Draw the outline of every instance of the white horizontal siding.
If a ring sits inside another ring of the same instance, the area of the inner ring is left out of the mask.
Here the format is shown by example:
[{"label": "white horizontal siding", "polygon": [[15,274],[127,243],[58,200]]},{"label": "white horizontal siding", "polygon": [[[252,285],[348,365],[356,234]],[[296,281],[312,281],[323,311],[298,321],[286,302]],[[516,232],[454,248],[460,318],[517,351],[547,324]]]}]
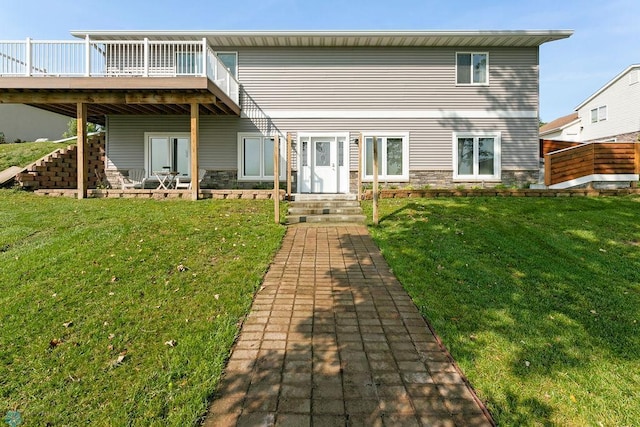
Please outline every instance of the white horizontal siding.
[{"label": "white horizontal siding", "polygon": [[[582,107],[578,112],[583,128],[581,136],[582,140],[585,141],[609,137],[621,134],[635,132],[640,130],[640,82],[630,84],[628,72],[604,91]],[[607,105],[607,120],[591,123],[591,109]],[[638,72],[636,69],[631,72]]]}]

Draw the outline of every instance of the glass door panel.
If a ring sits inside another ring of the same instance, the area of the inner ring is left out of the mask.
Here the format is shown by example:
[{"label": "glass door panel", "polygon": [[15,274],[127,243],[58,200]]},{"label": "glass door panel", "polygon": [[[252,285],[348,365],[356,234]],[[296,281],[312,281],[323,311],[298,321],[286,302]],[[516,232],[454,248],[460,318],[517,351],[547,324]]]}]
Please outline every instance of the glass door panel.
[{"label": "glass door panel", "polygon": [[180,176],[190,176],[190,142],[188,138],[174,138],[174,155],[172,167],[173,171],[178,172]]},{"label": "glass door panel", "polygon": [[152,137],[149,144],[150,156],[150,169],[148,172],[149,175],[158,171],[169,171],[171,168],[169,148],[169,138],[163,137]]}]

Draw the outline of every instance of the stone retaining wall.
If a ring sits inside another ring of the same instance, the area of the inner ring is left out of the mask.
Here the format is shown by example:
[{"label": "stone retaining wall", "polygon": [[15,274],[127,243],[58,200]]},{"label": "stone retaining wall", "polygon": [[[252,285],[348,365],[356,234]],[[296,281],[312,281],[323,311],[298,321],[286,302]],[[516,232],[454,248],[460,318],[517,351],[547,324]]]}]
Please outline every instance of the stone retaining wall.
[{"label": "stone retaining wall", "polygon": [[[26,171],[16,175],[16,182],[23,188],[32,190],[39,189],[77,189],[77,146],[71,145],[60,149],[44,157],[28,167]],[[104,176],[105,152],[105,142],[104,133],[88,137],[87,165],[88,188],[95,188],[101,184],[101,180]]]},{"label": "stone retaining wall", "polygon": [[[460,190],[454,189],[412,190],[380,190],[379,194],[379,198],[425,198],[448,197],[588,197],[611,196],[623,196],[633,194],[640,195],[640,189],[635,188],[626,188],[622,189],[569,189],[559,190],[543,189],[539,190],[529,189],[464,189]],[[372,190],[368,190],[363,193],[364,200],[371,200],[373,196]]]},{"label": "stone retaining wall", "polygon": [[[188,190],[153,190],[129,189],[125,190],[119,189],[90,189],[87,193],[87,197],[92,198],[134,198],[157,199],[191,199],[191,192]],[[273,199],[273,190],[213,190],[205,189],[200,191],[199,198],[204,199],[232,199],[255,200],[269,200]],[[41,189],[35,191],[36,194],[45,196],[58,197],[68,197],[77,198],[77,189]],[[280,199],[284,200],[285,192],[280,189]]]}]

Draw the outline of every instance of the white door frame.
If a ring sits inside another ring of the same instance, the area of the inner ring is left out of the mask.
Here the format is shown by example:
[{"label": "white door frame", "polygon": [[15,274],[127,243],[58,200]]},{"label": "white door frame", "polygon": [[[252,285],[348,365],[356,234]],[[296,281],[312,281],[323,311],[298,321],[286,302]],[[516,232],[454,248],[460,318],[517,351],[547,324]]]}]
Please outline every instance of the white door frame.
[{"label": "white door frame", "polygon": [[[312,138],[327,138],[332,140],[332,146],[335,147],[335,174],[336,184],[335,191],[325,192],[330,193],[349,193],[349,171],[350,167],[349,146],[349,132],[298,132],[297,145],[297,160],[298,170],[297,174],[298,186],[298,191],[304,193],[310,193],[319,192],[317,189],[317,183],[314,179],[314,147],[310,144]],[[308,139],[308,144],[306,154],[306,162],[304,162],[302,149],[303,139]],[[340,139],[343,142],[342,157],[338,151]],[[343,164],[338,163],[341,157]]]}]

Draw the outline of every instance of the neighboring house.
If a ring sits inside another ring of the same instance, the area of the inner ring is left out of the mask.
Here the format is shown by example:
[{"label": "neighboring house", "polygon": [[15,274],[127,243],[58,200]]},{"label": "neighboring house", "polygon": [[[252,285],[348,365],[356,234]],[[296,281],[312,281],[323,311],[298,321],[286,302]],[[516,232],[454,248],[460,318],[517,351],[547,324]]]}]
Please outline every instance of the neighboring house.
[{"label": "neighboring house", "polygon": [[[276,135],[282,144],[280,178],[286,180],[284,164],[291,162],[295,191],[317,193],[354,193],[360,164],[362,181],[373,181],[373,137],[378,140],[380,182],[398,185],[441,186],[536,182],[538,171],[539,45],[571,36],[572,31],[305,31],[212,32],[146,31],[84,31],[72,33],[83,40],[65,42],[57,51],[78,59],[47,63],[36,40],[23,50],[33,57],[11,54],[19,59],[9,62],[0,54],[0,102],[27,103],[89,121],[106,124],[106,171],[113,181],[120,170],[143,168],[151,179],[155,170],[169,169],[194,178],[200,169],[207,169],[206,185],[219,188],[248,187],[273,182],[273,146]],[[292,140],[292,158],[286,159],[286,139]],[[55,69],[53,64],[68,64],[66,69]]]},{"label": "neighboring house", "polygon": [[62,138],[62,134],[66,131],[68,127],[69,117],[63,115],[24,105],[15,104],[11,105],[4,104],[0,104],[0,133],[4,134],[5,142],[13,142],[17,140],[26,141],[34,141],[40,138],[46,138],[50,140],[57,140]]},{"label": "neighboring house", "polygon": [[625,141],[630,142],[637,141],[640,136],[640,64],[630,66],[575,108],[581,121],[581,142],[600,141]]},{"label": "neighboring house", "polygon": [[540,138],[547,140],[578,142],[580,141],[581,123],[577,113],[572,113],[572,114],[559,118],[540,127]]}]

